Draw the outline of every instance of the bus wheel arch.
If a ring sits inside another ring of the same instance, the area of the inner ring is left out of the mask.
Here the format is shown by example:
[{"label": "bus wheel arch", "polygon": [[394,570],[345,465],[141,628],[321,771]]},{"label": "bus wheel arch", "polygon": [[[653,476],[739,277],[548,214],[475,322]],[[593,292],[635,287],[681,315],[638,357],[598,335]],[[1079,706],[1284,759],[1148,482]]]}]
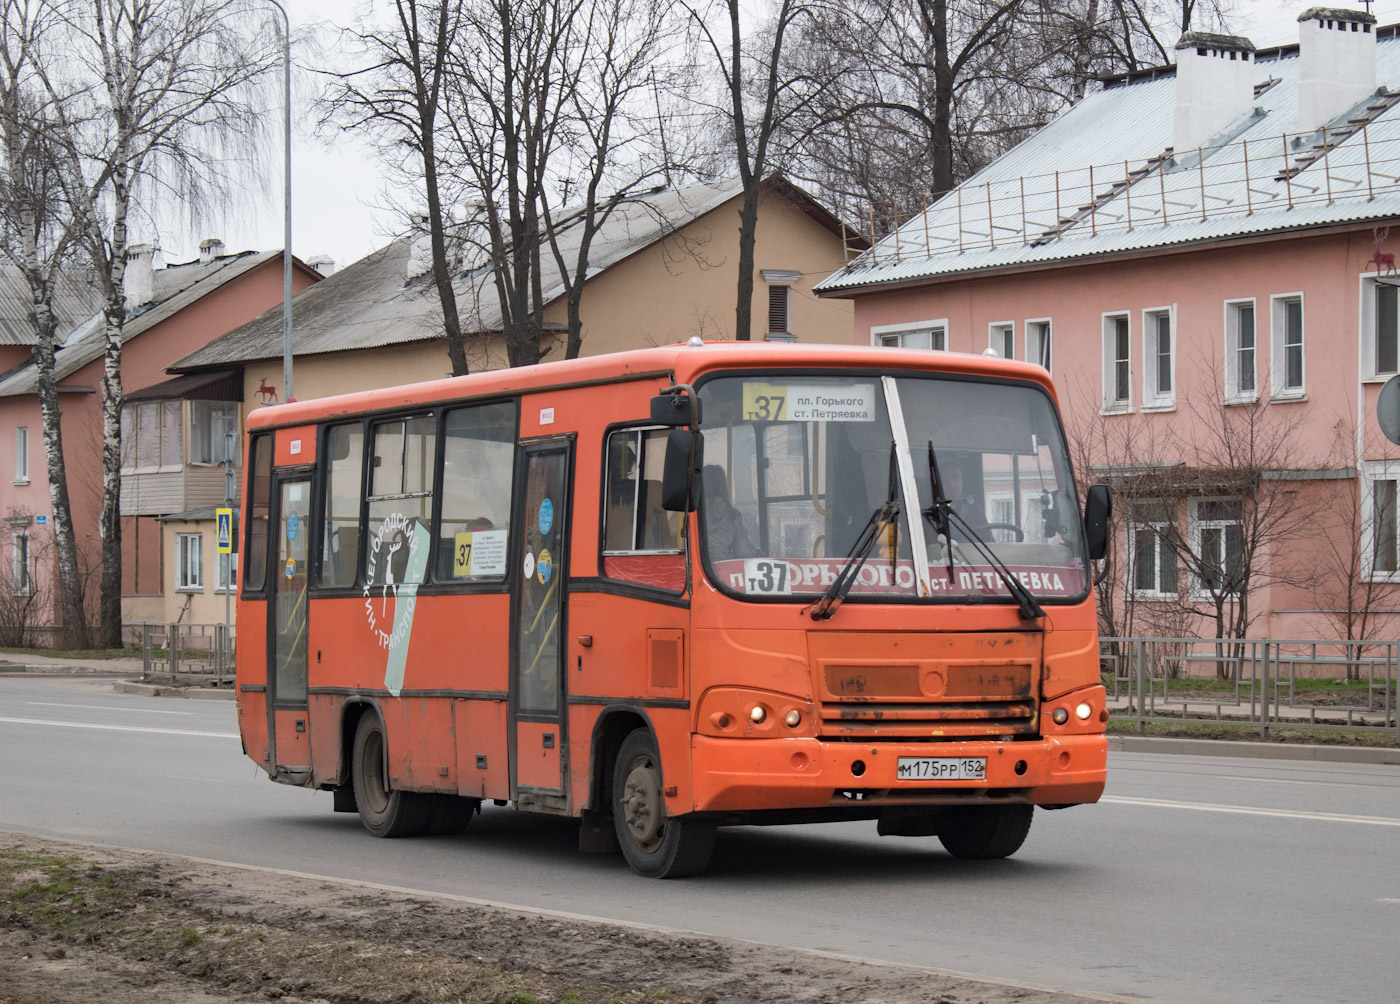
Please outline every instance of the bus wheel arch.
[{"label": "bus wheel arch", "polygon": [[641,876],[659,878],[680,877],[701,872],[708,862],[714,846],[716,827],[713,822],[667,814],[663,794],[663,768],[655,737],[649,727],[640,727],[630,732],[622,742],[614,762],[609,800],[618,841],[629,866]]},{"label": "bus wheel arch", "polygon": [[612,705],[604,708],[595,720],[592,737],[588,794],[583,807],[610,816],[612,809],[611,787],[617,755],[626,737],[639,728],[654,731],[645,710],[629,705]]},{"label": "bus wheel arch", "polygon": [[434,796],[392,788],[388,775],[389,754],[387,732],[382,718],[376,709],[359,715],[351,758],[352,782],[358,811],[362,823],[371,834],[385,838],[419,835],[428,827],[433,816]]}]

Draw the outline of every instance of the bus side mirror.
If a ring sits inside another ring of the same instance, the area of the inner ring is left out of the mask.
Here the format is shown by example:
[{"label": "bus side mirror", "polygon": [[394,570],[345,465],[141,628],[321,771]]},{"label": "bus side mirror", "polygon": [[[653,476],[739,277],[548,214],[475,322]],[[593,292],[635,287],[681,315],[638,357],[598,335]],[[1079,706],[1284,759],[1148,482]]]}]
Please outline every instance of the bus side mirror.
[{"label": "bus side mirror", "polygon": [[686,428],[673,428],[668,434],[664,460],[661,493],[662,508],[667,511],[678,512],[694,511],[696,507],[696,489],[702,464],[702,452],[703,442],[698,433]]},{"label": "bus side mirror", "polygon": [[1108,522],[1112,515],[1112,497],[1110,488],[1106,485],[1098,484],[1089,488],[1086,500],[1084,517],[1087,549],[1091,560],[1101,560],[1106,556],[1108,543]]},{"label": "bus side mirror", "polygon": [[653,397],[650,403],[650,421],[655,425],[673,428],[684,426],[698,426],[700,422],[700,402],[687,387],[670,393],[664,392]]}]

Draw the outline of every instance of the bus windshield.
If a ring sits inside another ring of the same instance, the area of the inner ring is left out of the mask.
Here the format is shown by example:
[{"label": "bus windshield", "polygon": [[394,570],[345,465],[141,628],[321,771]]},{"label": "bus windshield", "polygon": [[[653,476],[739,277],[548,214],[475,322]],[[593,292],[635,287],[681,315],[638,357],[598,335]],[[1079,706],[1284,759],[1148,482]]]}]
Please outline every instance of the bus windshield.
[{"label": "bus windshield", "polygon": [[[1041,602],[1078,602],[1087,594],[1089,583],[1076,494],[1063,433],[1049,394],[1034,383],[932,374],[837,376],[770,374],[713,378],[701,385],[703,445],[700,514],[702,560],[711,580],[725,592],[747,599],[821,596],[837,578],[875,514],[898,507],[855,577],[848,599],[1012,602],[1010,593],[977,539]],[[931,472],[935,469],[956,516],[944,535],[924,513],[934,502]]]}]

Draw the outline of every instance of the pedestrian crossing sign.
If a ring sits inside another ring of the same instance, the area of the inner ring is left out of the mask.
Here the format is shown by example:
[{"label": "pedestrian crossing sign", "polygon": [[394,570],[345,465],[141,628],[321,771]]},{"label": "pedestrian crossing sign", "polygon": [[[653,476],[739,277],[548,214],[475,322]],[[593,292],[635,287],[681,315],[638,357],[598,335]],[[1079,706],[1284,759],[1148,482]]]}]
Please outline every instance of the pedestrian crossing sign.
[{"label": "pedestrian crossing sign", "polygon": [[231,554],[233,550],[233,512],[231,508],[217,508],[216,513],[216,538],[217,544],[216,549],[218,554]]}]

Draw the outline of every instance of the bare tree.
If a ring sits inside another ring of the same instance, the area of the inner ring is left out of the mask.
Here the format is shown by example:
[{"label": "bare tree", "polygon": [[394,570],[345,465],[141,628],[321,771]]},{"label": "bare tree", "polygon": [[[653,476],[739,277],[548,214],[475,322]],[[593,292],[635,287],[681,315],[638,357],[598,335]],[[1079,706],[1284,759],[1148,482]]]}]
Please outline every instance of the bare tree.
[{"label": "bare tree", "polygon": [[54,144],[51,126],[72,96],[44,83],[40,70],[52,50],[58,23],[57,4],[43,0],[3,0],[0,10],[0,131],[4,160],[0,168],[0,215],[3,219],[2,253],[19,269],[29,287],[31,318],[35,335],[33,353],[42,421],[58,578],[57,589],[65,643],[74,647],[87,644],[87,622],[66,470],[56,376],[57,322],[52,305],[60,268],[70,264],[82,224],[81,214],[66,196],[62,159]]},{"label": "bare tree", "polygon": [[[101,537],[100,642],[107,647],[121,645],[120,421],[122,333],[127,313],[124,283],[131,213],[141,197],[148,207],[166,196],[197,212],[231,185],[229,167],[254,159],[257,114],[248,89],[274,65],[278,51],[262,34],[251,38],[229,14],[243,10],[241,0],[68,0],[59,4],[65,28],[65,59],[39,68],[53,109],[52,142],[61,155],[65,195],[83,224],[80,239],[95,268],[105,299]],[[81,83],[77,101],[63,93],[71,80]]]},{"label": "bare tree", "polygon": [[763,29],[746,36],[742,22],[741,0],[713,0],[705,5],[686,5],[691,21],[720,73],[723,97],[720,105],[727,140],[732,146],[743,192],[740,213],[735,339],[748,341],[751,336],[755,251],[760,185],[770,172],[778,136],[788,119],[801,114],[822,91],[825,80],[806,69],[793,70],[784,57],[790,38],[798,33],[799,25],[811,22],[822,5],[818,0],[777,0],[773,14]]},{"label": "bare tree", "polygon": [[335,75],[336,83],[324,101],[325,119],[350,128],[369,128],[391,145],[402,147],[413,153],[427,207],[425,225],[430,242],[432,277],[442,311],[444,335],[453,375],[464,375],[470,371],[453,285],[455,256],[449,246],[449,219],[443,200],[440,112],[455,93],[447,78],[452,71],[451,52],[466,43],[461,0],[393,0],[393,22],[385,28],[368,23],[355,32],[366,66]]}]

